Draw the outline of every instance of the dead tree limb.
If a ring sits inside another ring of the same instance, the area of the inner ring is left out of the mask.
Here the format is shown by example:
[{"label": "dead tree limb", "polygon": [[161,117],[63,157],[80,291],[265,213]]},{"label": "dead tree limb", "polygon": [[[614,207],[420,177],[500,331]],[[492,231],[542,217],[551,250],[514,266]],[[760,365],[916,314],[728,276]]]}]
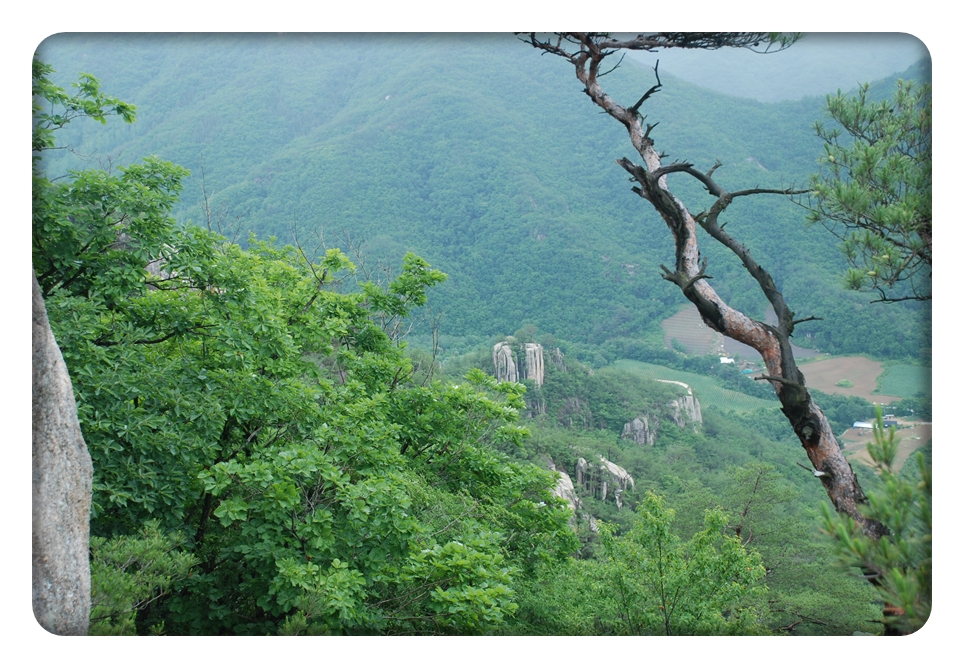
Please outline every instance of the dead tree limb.
[{"label": "dead tree limb", "polygon": [[[712,178],[719,163],[703,174],[690,163],[663,164],[663,155],[656,150],[650,134],[653,126],[643,127],[644,118],[637,112],[640,105],[659,89],[659,84],[648,91],[632,107],[621,106],[600,87],[598,73],[603,60],[621,49],[654,50],[661,48],[720,48],[728,46],[769,50],[772,45],[785,46],[786,42],[767,33],[657,33],[640,35],[632,40],[617,40],[604,33],[562,33],[546,39],[530,32],[523,40],[540,51],[568,59],[591,102],[626,127],[631,143],[643,162],[638,165],[625,158],[616,161],[631,175],[634,191],[650,203],[663,220],[674,238],[676,263],[672,270],[663,267],[664,279],[674,282],[697,308],[704,322],[715,331],[755,348],[763,358],[767,373],[761,377],[773,385],[784,413],[805,450],[835,508],[853,518],[869,536],[880,537],[888,532],[884,525],[861,514],[860,507],[867,500],[850,465],[844,457],[826,416],[814,401],[795,362],[789,340],[797,321],[769,273],[755,261],[749,249],[718,225],[719,216],[735,198],[763,194],[793,195],[803,191],[753,188],[729,193]],[[777,316],[776,326],[760,322],[729,306],[713,289],[701,260],[696,232],[697,225],[736,255],[770,302]],[[716,200],[708,210],[694,215],[669,188],[666,178],[671,174],[685,174],[698,180]]]}]

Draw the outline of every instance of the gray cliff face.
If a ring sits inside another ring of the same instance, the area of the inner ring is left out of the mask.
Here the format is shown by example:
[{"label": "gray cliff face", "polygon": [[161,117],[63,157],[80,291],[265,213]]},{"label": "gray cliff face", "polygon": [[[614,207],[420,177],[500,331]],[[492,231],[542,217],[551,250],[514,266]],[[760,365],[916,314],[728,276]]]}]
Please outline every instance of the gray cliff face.
[{"label": "gray cliff face", "polygon": [[701,409],[698,401],[694,395],[684,395],[675,400],[671,401],[667,405],[670,411],[670,418],[677,426],[682,428],[687,424],[702,424]]},{"label": "gray cliff face", "polygon": [[567,473],[562,471],[558,471],[560,478],[554,490],[553,491],[554,495],[567,501],[571,510],[575,512],[578,506],[579,499],[575,492],[575,488],[571,479]]},{"label": "gray cliff face", "polygon": [[[545,364],[543,348],[541,344],[533,343],[526,343],[522,348],[518,345],[513,337],[507,337],[505,341],[495,344],[493,351],[493,364],[495,371],[495,378],[501,382],[506,381],[517,382],[521,379],[532,379],[539,388],[544,384],[545,374]],[[520,360],[524,351],[524,360],[521,365],[517,365],[515,352],[513,346],[519,349]]]},{"label": "gray cliff face", "polygon": [[[681,428],[691,424],[696,431],[702,423],[701,409],[697,398],[692,393],[678,397],[666,404],[667,414],[668,419]],[[641,414],[624,425],[621,437],[641,445],[653,445],[657,436],[659,420],[655,417]]]},{"label": "gray cliff face", "polygon": [[649,420],[647,416],[638,416],[630,422],[625,424],[623,430],[621,437],[625,439],[631,440],[641,445],[652,445],[655,443],[656,433],[655,429],[651,429],[649,425]]},{"label": "gray cliff face", "polygon": [[495,376],[498,381],[503,382],[507,381],[514,382],[518,382],[518,373],[513,352],[508,342],[500,342],[495,345],[493,351],[493,362],[495,370]]},{"label": "gray cliff face", "polygon": [[635,488],[635,483],[631,475],[624,469],[600,456],[599,461],[591,464],[581,457],[577,462],[577,484],[594,497],[605,501],[612,491],[616,506],[622,508],[622,496],[626,490]]},{"label": "gray cliff face", "polygon": [[580,506],[580,500],[576,493],[573,483],[569,475],[564,470],[559,472],[550,458],[548,465],[550,470],[558,472],[560,476],[556,486],[553,491],[553,495],[566,501],[573,513],[569,521],[570,527],[575,528],[576,522],[577,512]]},{"label": "gray cliff face", "polygon": [[526,360],[525,371],[527,379],[533,379],[538,388],[544,384],[544,376],[545,372],[544,365],[544,356],[542,344],[532,343],[527,343],[525,346]]},{"label": "gray cliff face", "polygon": [[62,356],[51,331],[39,285],[33,277],[33,373],[32,532],[33,608],[36,619],[45,630],[58,635],[87,635],[90,606],[89,531],[92,479],[92,462],[79,427],[71,382]]}]

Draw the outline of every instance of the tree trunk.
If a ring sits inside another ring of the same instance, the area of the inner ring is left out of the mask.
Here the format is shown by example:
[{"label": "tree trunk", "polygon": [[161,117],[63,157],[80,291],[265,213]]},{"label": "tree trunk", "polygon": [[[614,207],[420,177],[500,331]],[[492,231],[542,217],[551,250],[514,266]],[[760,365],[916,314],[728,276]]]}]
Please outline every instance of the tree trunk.
[{"label": "tree trunk", "polygon": [[[546,52],[564,57],[575,66],[576,75],[593,103],[624,125],[643,164],[638,166],[624,157],[617,161],[637,184],[632,190],[652,204],[674,237],[676,262],[673,271],[663,266],[664,278],[678,285],[686,298],[696,306],[704,322],[714,330],[752,347],[763,357],[767,373],[757,378],[769,381],[774,388],[782,408],[835,508],[853,518],[869,536],[877,538],[889,532],[881,523],[864,517],[859,508],[866,498],[849,463],[845,459],[828,421],[807,390],[804,377],[795,363],[789,339],[797,322],[768,273],[756,263],[748,249],[723,230],[716,220],[734,198],[760,194],[796,194],[790,190],[753,189],[728,193],[711,178],[719,163],[703,174],[688,163],[672,163],[665,166],[649,135],[654,126],[643,127],[644,118],[637,112],[641,104],[662,87],[656,71],[657,82],[630,109],[620,106],[602,90],[598,82],[602,60],[620,48],[651,50],[658,47],[713,48],[699,45],[663,43],[659,40],[679,40],[677,35],[642,37],[629,42],[616,42],[608,37],[589,33],[567,33],[552,41],[539,39],[531,33],[525,41]],[[737,255],[763,291],[777,315],[778,323],[773,326],[754,320],[724,302],[709,283],[705,260],[701,266],[696,230],[697,225]],[[700,181],[716,201],[709,209],[694,216],[668,188],[667,176],[672,173],[686,173]],[[746,37],[705,38],[717,46],[745,46]],[[732,39],[733,45],[719,40]]]}]

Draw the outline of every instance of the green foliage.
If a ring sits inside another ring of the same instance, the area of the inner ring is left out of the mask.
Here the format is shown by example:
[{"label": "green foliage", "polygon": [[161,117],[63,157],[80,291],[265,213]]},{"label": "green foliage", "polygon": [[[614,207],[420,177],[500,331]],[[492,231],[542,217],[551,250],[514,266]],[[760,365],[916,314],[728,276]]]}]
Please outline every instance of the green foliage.
[{"label": "green foliage", "polygon": [[918,478],[910,480],[893,473],[893,464],[899,440],[893,427],[887,432],[883,426],[882,412],[878,409],[873,443],[868,444],[868,450],[880,478],[879,490],[869,493],[865,516],[881,521],[892,533],[876,540],[865,537],[850,518],[834,513],[827,505],[823,507],[823,529],[834,539],[836,552],[842,564],[859,576],[872,579],[891,615],[884,620],[892,629],[904,633],[911,633],[924,626],[930,614],[932,594],[932,481],[930,467],[926,465],[922,453],[917,454]]},{"label": "green foliage", "polygon": [[[146,524],[138,534],[110,539],[94,536],[90,539],[91,605],[90,635],[137,635],[136,614],[169,593],[173,586],[185,580],[197,564],[196,558],[183,550],[184,540],[182,536],[165,534],[155,520]],[[163,623],[151,629],[151,633],[163,631]]]},{"label": "green foliage", "polygon": [[566,506],[551,494],[556,476],[531,465],[510,461],[499,449],[521,449],[526,432],[516,424],[523,386],[499,383],[477,371],[461,384],[413,383],[415,371],[399,337],[412,310],[426,303],[425,291],[446,277],[413,254],[405,255],[399,274],[384,287],[368,282],[352,293],[338,289],[355,266],[335,247],[312,261],[302,249],[250,238],[246,250],[205,229],[176,225],[170,212],[185,170],[152,158],[115,176],[96,170],[77,172],[56,185],[42,177],[35,180],[34,264],[41,273],[49,316],[74,384],[79,416],[95,469],[91,526],[94,539],[97,633],[152,631],[183,634],[348,633],[482,633],[515,611],[513,584],[523,574],[569,554],[577,547]]},{"label": "green foliage", "polygon": [[[106,116],[117,115],[127,123],[132,123],[136,115],[136,107],[100,92],[100,81],[91,75],[82,73],[79,80],[72,85],[78,92],[72,96],[51,81],[50,77],[54,72],[53,68],[35,57],[32,64],[33,124],[32,149],[36,155],[42,151],[57,148],[54,133],[78,118],[89,118],[106,125]],[[34,155],[35,164],[40,156]]]},{"label": "green foliage", "polygon": [[839,127],[828,128],[817,122],[816,133],[825,142],[824,173],[812,177],[811,221],[820,222],[843,241],[843,250],[850,267],[844,278],[849,289],[877,292],[881,300],[930,299],[932,202],[931,187],[931,138],[932,106],[930,85],[899,81],[893,99],[874,102],[868,97],[870,86],[864,83],[853,96],[841,94],[827,97],[827,112]]},{"label": "green foliage", "polygon": [[930,392],[926,393],[919,393],[903,399],[896,404],[894,408],[897,414],[919,418],[929,422],[932,418],[932,398]]},{"label": "green foliage", "polygon": [[684,543],[669,530],[674,514],[659,497],[648,493],[630,530],[625,536],[616,537],[604,526],[601,531],[606,558],[604,575],[614,588],[620,619],[631,633],[651,632],[668,635],[703,635],[744,634],[762,631],[761,618],[753,603],[761,602],[765,589],[762,583],[765,572],[759,555],[746,550],[737,538],[725,535],[726,515],[718,509],[706,511],[703,529]]},{"label": "green foliage", "polygon": [[765,608],[764,570],[758,554],[746,550],[735,537],[725,535],[726,515],[718,509],[707,511],[702,529],[685,542],[670,530],[674,514],[660,497],[649,493],[634,515],[629,530],[617,536],[612,525],[601,523],[600,530],[602,552],[598,560],[574,561],[559,570],[562,586],[546,582],[540,595],[529,594],[522,615],[530,623],[546,624],[555,633],[571,634],[604,633],[610,635],[715,635],[764,633],[761,613]]},{"label": "green foliage", "polygon": [[44,179],[34,183],[33,264],[45,297],[58,289],[67,294],[102,300],[109,307],[127,297],[132,291],[145,289],[144,273],[149,264],[171,254],[175,223],[169,213],[181,188],[181,180],[188,175],[187,170],[152,157],[139,164],[120,168],[117,177],[99,169],[73,173],[71,180],[52,184]]},{"label": "green foliage", "polygon": [[[566,349],[567,355],[604,367],[596,348],[610,340],[662,338],[658,322],[674,313],[686,300],[658,275],[671,254],[665,223],[641,207],[612,160],[624,154],[621,129],[600,121],[590,103],[574,94],[569,66],[542,58],[511,35],[440,36],[276,35],[252,38],[223,35],[89,36],[64,34],[46,40],[39,51],[61,71],[95,70],[116,93],[137,102],[141,123],[88,130],[78,122],[65,128],[79,153],[105,156],[123,152],[122,161],[152,153],[192,169],[174,215],[204,221],[208,208],[236,221],[243,240],[247,230],[288,243],[322,234],[357,262],[356,244],[371,265],[391,263],[411,251],[454,278],[433,289],[433,309],[442,315],[443,333],[455,339],[502,337],[528,324],[585,347],[585,357]],[[819,98],[769,105],[710,92],[675,78],[660,68],[664,88],[645,103],[652,122],[662,121],[652,136],[668,153],[704,169],[720,159],[720,184],[732,190],[747,185],[776,188],[806,181],[823,143],[808,129],[821,112]],[[778,284],[797,313],[823,317],[800,326],[822,351],[913,357],[929,344],[918,312],[906,305],[888,314],[896,327],[887,337],[865,308],[866,295],[849,295],[833,278],[846,268],[833,236],[822,228],[803,229],[799,207],[778,197],[757,203],[741,198],[730,206],[733,227],[766,269],[780,268]],[[765,304],[753,281],[729,250],[703,248],[724,299],[762,320]],[[614,95],[631,103],[653,84],[652,70],[627,60],[609,77]],[[78,166],[78,156],[62,151],[44,158],[58,175]],[[695,182],[679,193],[698,204],[706,195]],[[342,230],[355,242],[341,243]]]},{"label": "green foliage", "polygon": [[[411,253],[406,253],[403,259],[401,272],[389,285],[387,290],[380,289],[375,283],[369,282],[362,284],[362,288],[368,300],[369,309],[373,317],[393,341],[399,338],[401,326],[414,308],[422,306],[427,302],[426,289],[441,283],[447,278],[443,272],[431,268],[425,260]],[[351,264],[344,258],[346,265]]]}]

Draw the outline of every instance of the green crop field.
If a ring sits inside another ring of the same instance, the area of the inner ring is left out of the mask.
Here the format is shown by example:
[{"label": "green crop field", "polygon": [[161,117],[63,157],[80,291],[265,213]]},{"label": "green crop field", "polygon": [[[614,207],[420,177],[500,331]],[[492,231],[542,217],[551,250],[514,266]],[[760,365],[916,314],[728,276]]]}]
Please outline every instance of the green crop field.
[{"label": "green crop field", "polygon": [[930,393],[932,368],[913,365],[899,364],[885,365],[884,372],[877,378],[877,393],[902,397],[909,397],[921,392]]},{"label": "green crop field", "polygon": [[684,382],[692,387],[702,406],[709,406],[739,412],[749,412],[761,407],[770,408],[779,407],[777,400],[765,400],[720,387],[712,378],[653,364],[629,360],[618,360],[613,363],[612,367],[637,374],[644,378],[658,380],[672,380]]}]

